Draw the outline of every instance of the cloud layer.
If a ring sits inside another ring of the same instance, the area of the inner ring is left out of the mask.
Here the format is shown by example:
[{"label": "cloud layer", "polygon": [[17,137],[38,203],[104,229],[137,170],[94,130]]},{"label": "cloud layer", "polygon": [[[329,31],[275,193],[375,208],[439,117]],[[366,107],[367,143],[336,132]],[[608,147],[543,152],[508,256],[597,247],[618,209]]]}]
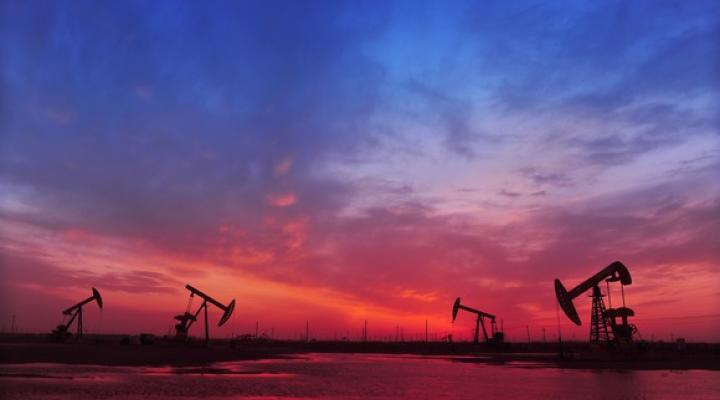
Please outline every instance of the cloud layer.
[{"label": "cloud layer", "polygon": [[[247,330],[258,319],[290,338],[311,318],[323,336],[355,334],[366,318],[381,336],[401,325],[410,333],[429,319],[437,334],[467,335],[469,320],[450,325],[447,311],[456,296],[504,318],[510,337],[523,338],[525,325],[551,328],[556,325],[552,281],[557,276],[573,285],[618,258],[629,266],[636,281],[627,293],[649,335],[684,335],[693,340],[717,340],[720,247],[714,232],[720,224],[718,110],[718,7],[715,3],[566,5],[489,3],[451,7],[400,2],[384,5],[314,2],[290,4],[212,2],[208,4],[161,2],[113,5],[90,2],[48,3],[36,6],[6,1],[0,14],[0,39],[2,43],[0,150],[0,265],[3,278],[3,318],[29,306],[21,293],[33,293],[51,309],[60,297],[70,303],[96,285],[120,308],[144,312],[135,329],[161,330],[185,304],[183,286],[187,281],[242,304],[232,330]],[[45,312],[25,325],[40,332],[53,326]],[[107,315],[102,330],[120,331],[128,325]],[[680,325],[670,318],[688,316],[711,322]],[[291,303],[290,316],[273,314]]]}]

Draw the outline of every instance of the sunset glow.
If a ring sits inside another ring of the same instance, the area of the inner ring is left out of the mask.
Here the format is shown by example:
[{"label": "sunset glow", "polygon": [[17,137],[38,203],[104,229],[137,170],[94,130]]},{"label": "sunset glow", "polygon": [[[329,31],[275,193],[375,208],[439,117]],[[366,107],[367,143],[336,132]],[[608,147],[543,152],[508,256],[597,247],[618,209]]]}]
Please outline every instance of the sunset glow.
[{"label": "sunset glow", "polygon": [[[624,292],[643,338],[720,341],[720,184],[718,8],[717,2],[541,4],[479,2],[446,7],[440,2],[282,2],[275,8],[260,3],[150,2],[47,2],[3,1],[0,24],[2,93],[0,108],[0,316],[5,331],[13,316],[23,332],[49,332],[60,321],[62,309],[89,295],[91,286],[101,289],[106,308],[88,307],[86,329],[93,333],[167,333],[187,305],[187,282],[223,301],[238,301],[231,321],[212,333],[220,337],[260,330],[279,338],[300,338],[308,323],[314,338],[359,338],[366,320],[372,338],[421,337],[427,320],[430,335],[470,339],[475,322],[468,314],[451,323],[451,307],[456,297],[501,319],[509,340],[524,341],[528,334],[556,339],[559,322],[564,337],[586,340],[589,326],[575,327],[558,309],[552,282],[557,277],[571,287],[618,259],[628,266],[634,281]],[[576,301],[582,321],[589,322],[590,299],[583,296]],[[221,318],[218,309],[210,309],[213,322]]]}]

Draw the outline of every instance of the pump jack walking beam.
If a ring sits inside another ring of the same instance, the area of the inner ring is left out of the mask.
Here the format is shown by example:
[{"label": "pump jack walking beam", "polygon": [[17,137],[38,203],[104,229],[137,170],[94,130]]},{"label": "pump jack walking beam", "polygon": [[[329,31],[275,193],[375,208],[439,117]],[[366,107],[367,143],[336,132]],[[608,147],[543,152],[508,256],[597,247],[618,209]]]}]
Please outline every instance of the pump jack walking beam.
[{"label": "pump jack walking beam", "polygon": [[573,303],[574,299],[586,291],[601,283],[603,280],[616,281],[620,281],[621,285],[623,286],[632,284],[632,278],[626,266],[619,261],[615,261],[591,277],[577,285],[577,286],[568,291],[560,281],[559,279],[555,279],[555,290],[557,299],[560,306],[569,319],[577,325],[581,326],[581,321]]}]

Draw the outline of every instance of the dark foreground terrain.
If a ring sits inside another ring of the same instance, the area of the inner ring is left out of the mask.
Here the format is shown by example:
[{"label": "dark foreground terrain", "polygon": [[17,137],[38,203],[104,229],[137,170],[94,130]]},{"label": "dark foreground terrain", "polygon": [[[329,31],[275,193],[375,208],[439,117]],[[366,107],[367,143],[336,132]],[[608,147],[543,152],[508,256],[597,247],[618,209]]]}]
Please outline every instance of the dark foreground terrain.
[{"label": "dark foreground terrain", "polygon": [[47,336],[28,336],[0,337],[0,364],[48,363],[117,366],[173,366],[206,365],[219,362],[250,360],[292,358],[312,353],[356,353],[429,355],[443,357],[457,362],[490,364],[523,363],[547,367],[594,369],[685,370],[690,369],[720,370],[720,344],[689,344],[681,349],[670,343],[646,343],[638,345],[630,352],[608,351],[591,348],[585,343],[566,343],[560,348],[557,343],[507,344],[500,346],[476,345],[471,343],[415,342],[354,342],[242,341],[218,340],[206,345],[201,342],[178,343],[171,340],[155,339],[152,343],[142,344],[135,338],[102,335],[85,337],[82,341],[51,342]]}]

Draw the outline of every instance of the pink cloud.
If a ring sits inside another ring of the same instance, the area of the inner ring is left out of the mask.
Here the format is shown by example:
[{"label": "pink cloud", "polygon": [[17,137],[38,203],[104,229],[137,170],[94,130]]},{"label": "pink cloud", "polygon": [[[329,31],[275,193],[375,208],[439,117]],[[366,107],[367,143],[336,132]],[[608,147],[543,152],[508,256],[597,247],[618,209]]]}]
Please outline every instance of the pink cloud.
[{"label": "pink cloud", "polygon": [[292,166],[293,162],[292,158],[288,156],[284,158],[274,166],[273,171],[275,175],[279,177],[287,174]]},{"label": "pink cloud", "polygon": [[[641,192],[630,192],[619,198],[584,203],[582,210],[545,208],[508,222],[478,221],[467,215],[446,214],[427,206],[398,205],[368,208],[355,215],[325,218],[316,209],[306,215],[291,207],[275,207],[253,217],[228,219],[207,229],[166,231],[161,241],[150,235],[142,242],[128,238],[121,253],[108,251],[112,241],[104,241],[105,252],[117,258],[113,261],[135,266],[138,259],[154,265],[153,274],[103,271],[100,255],[79,271],[69,256],[57,257],[62,246],[62,254],[87,253],[92,245],[86,238],[107,238],[103,234],[84,228],[70,228],[54,231],[46,226],[29,237],[17,237],[5,243],[34,240],[43,248],[42,257],[55,254],[56,264],[45,266],[24,262],[25,278],[13,272],[13,284],[41,287],[90,286],[103,281],[110,290],[127,293],[151,291],[168,295],[187,282],[203,281],[210,289],[219,287],[242,302],[255,297],[267,307],[282,307],[282,302],[297,302],[294,320],[321,319],[320,311],[337,316],[338,324],[324,323],[315,327],[329,333],[370,319],[375,329],[392,332],[397,321],[420,326],[427,317],[439,333],[470,330],[473,321],[463,320],[451,325],[448,311],[455,297],[503,319],[511,339],[519,340],[525,337],[525,324],[536,332],[541,328],[556,331],[555,300],[551,282],[557,277],[570,287],[617,258],[626,263],[635,277],[634,285],[625,289],[630,306],[636,309],[638,324],[648,319],[646,334],[667,335],[670,328],[657,322],[656,318],[683,316],[689,308],[700,317],[720,313],[712,301],[716,294],[718,253],[712,230],[717,226],[720,204],[715,200],[699,201],[671,200]],[[674,333],[698,340],[715,337],[702,324],[690,329],[673,328]],[[264,315],[260,308],[243,316],[263,318],[280,332],[293,330],[287,323]],[[18,247],[4,247],[5,263],[18,272],[19,261],[12,254]],[[577,328],[562,319],[563,331],[583,339],[586,326]],[[347,309],[322,310],[321,304],[341,298]],[[252,295],[242,286],[250,281],[263,292]],[[584,317],[590,303],[578,298],[578,308]],[[121,294],[117,301],[129,307]],[[613,206],[617,203],[626,205],[622,210]],[[43,276],[33,282],[29,276]]]},{"label": "pink cloud", "polygon": [[295,194],[291,193],[284,193],[280,194],[271,194],[267,196],[267,202],[271,205],[277,207],[287,207],[291,206],[295,204],[297,200]]}]

